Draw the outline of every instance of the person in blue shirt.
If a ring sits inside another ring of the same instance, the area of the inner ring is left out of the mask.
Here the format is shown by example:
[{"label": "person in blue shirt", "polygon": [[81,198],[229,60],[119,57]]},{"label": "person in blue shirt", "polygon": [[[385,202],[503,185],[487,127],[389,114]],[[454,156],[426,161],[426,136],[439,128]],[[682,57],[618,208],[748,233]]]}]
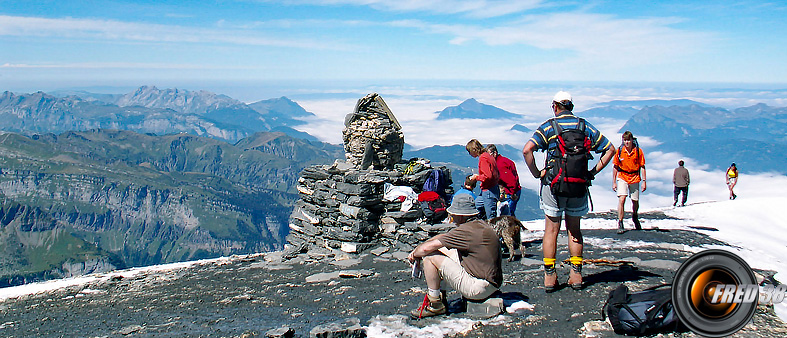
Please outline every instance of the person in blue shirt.
[{"label": "person in blue shirt", "polygon": [[474,190],[476,186],[477,180],[473,179],[473,175],[467,175],[463,185],[459,190],[455,192],[453,196],[455,197],[461,194],[466,194],[470,195],[474,199],[476,207],[479,211],[482,216],[484,215],[484,211],[483,202],[481,201],[479,196],[474,193]]},{"label": "person in blue shirt", "polygon": [[[534,157],[534,151],[547,151],[547,161],[545,168],[552,166],[555,161],[555,155],[558,144],[558,135],[548,119],[534,133],[523,148],[524,159],[532,175],[536,178],[542,180],[542,185],[540,193],[540,206],[545,214],[545,228],[542,245],[545,274],[545,291],[550,292],[555,291],[557,286],[557,274],[555,269],[557,242],[561,222],[564,214],[569,241],[568,245],[569,249],[571,270],[568,285],[575,289],[582,289],[582,277],[581,273],[583,245],[583,239],[580,229],[580,218],[589,211],[587,194],[581,197],[567,197],[553,196],[550,187],[544,178],[547,173],[547,169],[538,169]],[[590,123],[585,122],[585,133],[590,142],[591,149],[597,153],[604,153],[597,164],[590,168],[590,176],[594,176],[599,172],[611,161],[615,148],[609,140]],[[553,97],[552,108],[555,120],[563,130],[570,129],[577,129],[580,121],[572,112],[574,106],[571,95],[561,90]]]}]

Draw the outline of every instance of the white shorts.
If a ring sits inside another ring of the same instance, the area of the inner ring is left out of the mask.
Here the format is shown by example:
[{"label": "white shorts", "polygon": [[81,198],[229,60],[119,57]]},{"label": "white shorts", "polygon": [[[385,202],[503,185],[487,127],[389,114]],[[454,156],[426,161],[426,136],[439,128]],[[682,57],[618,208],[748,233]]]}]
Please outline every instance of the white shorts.
[{"label": "white shorts", "polygon": [[616,188],[617,196],[628,196],[634,201],[639,201],[640,189],[639,190],[640,185],[639,182],[631,184],[629,184],[622,179],[617,177],[616,184]]},{"label": "white shorts", "polygon": [[439,269],[440,276],[454,289],[468,299],[477,300],[485,299],[494,293],[498,289],[486,280],[477,278],[468,273],[460,264],[454,260],[450,256],[446,256]]}]

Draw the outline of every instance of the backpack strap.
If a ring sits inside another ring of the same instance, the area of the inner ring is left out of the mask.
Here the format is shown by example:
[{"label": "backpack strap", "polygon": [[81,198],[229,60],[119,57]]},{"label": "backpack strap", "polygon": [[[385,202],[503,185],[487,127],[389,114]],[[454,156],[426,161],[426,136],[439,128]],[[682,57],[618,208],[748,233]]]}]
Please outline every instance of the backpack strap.
[{"label": "backpack strap", "polygon": [[[555,133],[555,138],[557,139],[562,132],[563,130],[558,123],[555,118],[552,118],[548,120],[550,124]],[[547,156],[545,156],[545,169],[549,170],[549,166],[548,166],[550,158],[554,157],[554,153],[559,150],[560,147],[559,142],[559,138],[556,142],[557,144],[556,149],[553,149],[551,153],[547,150]],[[549,147],[547,144],[547,149],[549,149]]]}]

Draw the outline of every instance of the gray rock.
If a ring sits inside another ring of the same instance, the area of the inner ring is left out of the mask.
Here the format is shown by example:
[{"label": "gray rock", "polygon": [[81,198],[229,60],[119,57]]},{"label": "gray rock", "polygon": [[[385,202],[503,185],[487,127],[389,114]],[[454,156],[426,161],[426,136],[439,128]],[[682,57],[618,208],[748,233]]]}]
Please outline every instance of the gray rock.
[{"label": "gray rock", "polygon": [[322,273],[320,273],[312,275],[306,277],[306,283],[315,283],[324,282],[333,279],[339,278],[339,273],[337,270],[336,272]]},{"label": "gray rock", "polygon": [[480,301],[467,300],[467,306],[466,315],[472,318],[481,319],[487,319],[499,315],[505,311],[504,303],[502,298],[489,298],[484,301],[478,302]]},{"label": "gray rock", "polygon": [[389,251],[390,249],[390,248],[386,246],[382,246],[380,247],[379,247],[370,251],[370,253],[371,253],[376,256],[379,256]]},{"label": "gray rock", "polygon": [[310,338],[362,338],[366,337],[366,331],[360,324],[360,319],[352,317],[354,318],[349,318],[339,321],[316,326],[310,332]]},{"label": "gray rock", "polygon": [[274,329],[270,330],[265,333],[265,337],[268,338],[293,338],[295,335],[295,330],[291,328],[287,327],[280,327],[282,328]]}]

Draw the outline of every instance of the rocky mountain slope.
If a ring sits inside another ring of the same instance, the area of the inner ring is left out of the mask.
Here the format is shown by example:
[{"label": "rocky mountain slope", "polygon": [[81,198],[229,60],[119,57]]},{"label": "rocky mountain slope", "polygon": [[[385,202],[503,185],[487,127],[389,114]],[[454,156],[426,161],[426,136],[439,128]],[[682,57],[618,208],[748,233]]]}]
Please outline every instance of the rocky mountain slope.
[{"label": "rocky mountain slope", "polygon": [[[291,260],[282,260],[280,252],[196,262],[186,267],[162,267],[156,270],[135,270],[94,276],[89,281],[35,294],[16,296],[0,301],[0,311],[4,319],[0,333],[7,336],[69,337],[73,336],[146,337],[171,336],[248,337],[271,335],[303,337],[332,334],[362,333],[371,337],[512,337],[538,336],[561,337],[618,337],[599,312],[610,291],[623,282],[635,291],[671,281],[676,268],[699,247],[726,245],[700,232],[655,227],[660,221],[676,222],[661,212],[643,214],[646,231],[632,231],[619,236],[612,230],[585,230],[585,258],[624,262],[616,264],[587,264],[584,269],[586,287],[578,291],[565,287],[550,295],[543,292],[540,231],[524,231],[526,258],[504,263],[504,284],[500,290],[510,299],[523,299],[534,307],[504,314],[488,320],[472,317],[461,311],[456,292],[449,291],[451,315],[411,321],[407,314],[422,302],[426,282],[411,278],[409,266],[404,260],[408,252],[375,248],[358,256],[336,250],[327,262],[303,255]],[[787,325],[774,315],[772,306],[760,305],[751,324],[731,337],[783,337],[787,332]],[[613,214],[600,213],[590,216],[589,222],[610,222]],[[558,239],[558,257],[568,257],[565,236]],[[700,337],[690,332],[680,330],[657,337]],[[558,267],[559,281],[566,282],[569,266],[562,264]],[[756,271],[767,278],[773,271]]]},{"label": "rocky mountain slope", "polygon": [[0,133],[0,195],[3,199],[0,218],[0,285],[19,284],[37,280],[129,267],[273,250],[282,247],[287,230],[287,220],[295,194],[294,187],[298,172],[307,165],[332,162],[341,152],[340,147],[294,139],[281,133],[257,133],[235,146],[217,140],[184,134],[159,136],[123,131],[93,130],[91,131],[36,135],[29,137],[13,133]]}]

